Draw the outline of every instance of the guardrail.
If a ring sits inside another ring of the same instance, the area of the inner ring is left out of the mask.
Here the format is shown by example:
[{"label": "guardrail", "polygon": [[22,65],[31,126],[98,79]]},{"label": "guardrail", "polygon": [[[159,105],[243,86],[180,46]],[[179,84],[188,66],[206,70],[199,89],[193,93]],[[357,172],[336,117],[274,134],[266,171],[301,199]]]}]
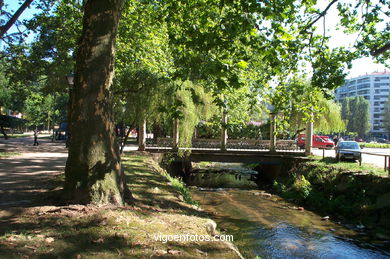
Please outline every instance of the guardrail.
[{"label": "guardrail", "polygon": [[[390,154],[381,154],[370,152],[360,151],[348,149],[340,149],[334,148],[335,152],[336,150],[343,151],[352,152],[357,153],[370,155],[375,156],[380,156],[384,157],[384,171],[388,171],[389,177],[390,175]],[[330,150],[329,148],[321,147],[317,147],[318,149],[322,149],[323,153],[323,158],[325,158],[325,150]],[[361,166],[361,158],[359,161],[359,165]]]}]

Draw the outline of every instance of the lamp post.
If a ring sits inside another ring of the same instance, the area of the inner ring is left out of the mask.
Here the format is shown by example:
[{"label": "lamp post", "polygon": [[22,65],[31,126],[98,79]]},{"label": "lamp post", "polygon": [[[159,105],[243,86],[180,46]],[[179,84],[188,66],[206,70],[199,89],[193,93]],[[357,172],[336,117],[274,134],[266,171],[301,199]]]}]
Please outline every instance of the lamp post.
[{"label": "lamp post", "polygon": [[275,109],[274,105],[270,104],[268,107],[268,109],[270,112],[270,152],[276,152],[276,124],[275,120],[276,116]]},{"label": "lamp post", "polygon": [[71,73],[66,76],[66,77],[69,87],[70,90],[73,86],[74,84],[74,75],[75,74]]},{"label": "lamp post", "polygon": [[310,117],[310,118],[308,122],[307,121],[306,132],[305,150],[305,155],[308,156],[312,155],[312,147],[313,129],[313,124],[312,120],[313,116],[313,112],[311,110]]},{"label": "lamp post", "polygon": [[222,120],[221,125],[222,123],[221,140],[221,151],[227,151],[228,131],[227,133],[228,119],[228,101],[225,97],[224,99],[224,106],[222,112]]},{"label": "lamp post", "polygon": [[74,86],[74,75],[75,74],[71,73],[66,76],[66,77],[68,84],[68,109],[67,120],[66,139],[66,147],[69,147],[70,136],[70,132],[71,110],[72,91]]}]

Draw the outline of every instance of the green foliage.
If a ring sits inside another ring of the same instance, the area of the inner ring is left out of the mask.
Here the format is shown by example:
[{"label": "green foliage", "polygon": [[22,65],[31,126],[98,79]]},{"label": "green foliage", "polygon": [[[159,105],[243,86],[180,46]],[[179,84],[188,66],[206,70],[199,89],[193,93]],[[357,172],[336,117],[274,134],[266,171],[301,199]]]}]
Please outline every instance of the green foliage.
[{"label": "green foliage", "polygon": [[172,185],[172,187],[178,191],[183,197],[184,201],[189,204],[199,206],[199,204],[198,202],[193,200],[190,192],[184,183],[178,178],[171,177],[170,175],[166,174],[166,178],[169,180]]},{"label": "green foliage", "polygon": [[387,101],[385,105],[384,114],[384,126],[387,131],[390,132],[390,93],[389,91],[389,96]]},{"label": "green foliage", "polygon": [[16,128],[24,125],[26,121],[22,119],[16,117],[5,115],[0,115],[0,126],[8,128]]},{"label": "green foliage", "polygon": [[362,56],[367,56],[372,55],[376,60],[389,66],[389,62],[390,52],[388,52],[390,39],[390,28],[389,17],[390,15],[388,7],[390,3],[388,0],[372,1],[364,1],[361,0],[353,2],[339,2],[337,6],[341,18],[340,23],[343,27],[345,33],[359,33],[359,36],[356,41],[354,46],[356,50],[356,54]]},{"label": "green foliage", "polygon": [[[171,128],[173,118],[181,117],[180,130],[184,137],[180,145],[189,144],[190,131],[205,114],[204,108],[212,110],[215,126],[219,125],[222,111],[209,104],[212,100],[219,109],[227,109],[229,116],[228,129],[231,135],[238,134],[239,129],[246,130],[245,124],[255,117],[259,121],[267,111],[263,103],[272,103],[282,115],[278,117],[278,133],[292,136],[309,120],[315,121],[315,129],[325,133],[342,130],[344,126],[338,118],[338,108],[330,109],[333,103],[327,100],[329,91],[343,83],[346,67],[350,67],[351,60],[377,51],[388,46],[389,25],[383,26],[388,13],[386,8],[387,0],[382,0],[375,3],[359,0],[356,4],[338,3],[340,15],[340,26],[348,33],[361,31],[353,50],[343,48],[329,49],[327,36],[316,33],[317,24],[327,14],[315,6],[317,1],[274,0],[271,6],[255,0],[242,1],[198,0],[159,1],[147,0],[143,1],[125,1],[117,38],[116,73],[113,89],[115,104],[114,108],[116,120],[132,126],[147,118],[148,125],[161,127],[167,133]],[[7,65],[4,69],[10,84],[0,95],[0,103],[6,101],[9,108],[22,111],[24,103],[31,92],[25,87],[42,83],[42,87],[35,92],[42,95],[66,92],[68,87],[64,78],[73,68],[75,48],[81,31],[82,9],[83,2],[78,0],[62,0],[58,1],[36,1],[39,11],[31,20],[25,22],[26,29],[37,34],[31,42],[13,41],[7,42],[3,55]],[[203,105],[197,103],[196,96],[185,87],[180,86],[183,82],[197,86],[193,89],[209,101]],[[301,66],[302,62],[310,62],[313,72],[309,84],[299,72],[307,69]],[[379,53],[376,57],[382,63],[387,63],[388,51]],[[252,130],[242,135],[260,136]],[[278,84],[275,90],[269,85]],[[361,18],[356,10],[361,8]],[[319,119],[325,114],[325,120]]]},{"label": "green foliage", "polygon": [[377,198],[382,195],[390,187],[390,183],[386,177],[382,177],[371,174],[367,174],[368,170],[358,166],[353,170],[347,166],[336,167],[334,163],[323,161],[315,161],[297,165],[290,170],[289,177],[276,179],[273,184],[273,190],[286,199],[290,199],[297,203],[317,210],[322,213],[337,215],[351,218],[353,216],[359,220],[368,214],[375,218],[377,212],[374,211]]},{"label": "green foliage", "polygon": [[191,147],[192,139],[195,128],[198,124],[200,120],[208,120],[210,115],[210,111],[212,104],[212,100],[210,96],[205,93],[201,85],[195,85],[188,81],[181,83],[180,89],[177,93],[175,104],[177,104],[177,114],[180,121],[179,128],[179,137],[180,135],[179,144],[180,147]]},{"label": "green foliage", "polygon": [[[191,194],[186,186],[183,182],[183,181],[170,175],[166,170],[162,170],[161,172],[163,176],[167,178],[175,189],[183,196],[184,201],[190,204],[194,205],[199,206],[198,202],[193,200],[191,196]],[[171,164],[174,160],[174,155],[171,153],[165,153],[160,162],[161,169],[162,168],[169,168]]]},{"label": "green foliage", "polygon": [[20,155],[20,153],[14,152],[6,152],[0,151],[0,158],[7,158],[15,156]]},{"label": "green foliage", "polygon": [[348,97],[343,100],[342,107],[342,116],[346,123],[346,130],[349,132],[356,132],[359,137],[363,137],[367,133],[370,128],[369,102],[361,96],[357,96],[355,97]]},{"label": "green foliage", "polygon": [[329,134],[335,132],[341,132],[345,130],[345,124],[341,117],[341,106],[333,100],[326,99],[323,96],[319,98],[318,103],[319,107],[321,107],[319,112],[316,117],[314,123],[314,132],[320,132],[324,134]]},{"label": "green foliage", "polygon": [[45,102],[46,99],[43,96],[36,93],[33,93],[27,98],[26,103],[26,107],[25,111],[26,113],[26,117],[29,122],[28,124],[31,125],[38,126],[42,125],[45,121],[47,115],[47,111],[45,106],[50,105],[51,105],[51,101],[49,98],[49,102]]},{"label": "green foliage", "polygon": [[298,177],[295,177],[295,180],[293,184],[292,185],[292,190],[297,192],[301,199],[306,199],[310,194],[312,190],[312,187],[309,181],[307,180],[306,179],[304,175],[302,175]]},{"label": "green foliage", "polygon": [[317,87],[313,86],[301,79],[294,78],[287,84],[282,84],[278,86],[272,94],[271,101],[275,107],[275,113],[283,112],[280,116],[276,116],[278,129],[278,133],[285,133],[290,136],[295,136],[306,128],[306,125],[309,120],[313,121],[315,132],[320,132],[326,134],[342,131],[345,129],[345,125],[341,118],[340,106],[336,104],[333,100],[328,99],[324,93]]},{"label": "green foliage", "polygon": [[362,147],[373,148],[390,148],[390,144],[386,144],[374,143],[365,143],[361,144]]},{"label": "green foliage", "polygon": [[74,53],[77,41],[81,31],[82,3],[77,0],[68,0],[64,1],[49,1],[43,5],[39,5],[37,12],[32,19],[24,23],[29,33],[35,33],[35,38],[27,43],[13,42],[8,42],[8,45],[3,53],[5,59],[9,64],[7,67],[7,73],[11,83],[16,88],[21,88],[29,84],[40,82],[45,86],[42,89],[43,93],[62,92],[67,91],[68,86],[64,76],[73,70],[74,62]]}]

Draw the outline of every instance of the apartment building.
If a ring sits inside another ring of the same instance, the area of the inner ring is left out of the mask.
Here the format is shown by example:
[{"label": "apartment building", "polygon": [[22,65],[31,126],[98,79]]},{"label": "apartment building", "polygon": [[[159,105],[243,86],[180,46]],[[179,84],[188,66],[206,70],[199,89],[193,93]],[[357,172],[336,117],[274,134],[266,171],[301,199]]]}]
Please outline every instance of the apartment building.
[{"label": "apartment building", "polygon": [[336,89],[335,94],[336,100],[341,103],[346,97],[362,96],[369,101],[370,105],[370,118],[371,126],[370,133],[375,137],[381,137],[390,138],[390,132],[384,128],[384,113],[385,105],[388,100],[390,88],[390,72],[385,71],[383,72],[376,72],[360,76],[346,80],[346,82],[343,86]]}]

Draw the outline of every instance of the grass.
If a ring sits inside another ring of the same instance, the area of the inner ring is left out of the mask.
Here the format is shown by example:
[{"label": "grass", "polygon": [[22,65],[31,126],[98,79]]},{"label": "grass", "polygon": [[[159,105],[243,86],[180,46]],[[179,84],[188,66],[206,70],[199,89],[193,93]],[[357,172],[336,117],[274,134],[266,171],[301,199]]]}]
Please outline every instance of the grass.
[{"label": "grass", "polygon": [[20,153],[14,152],[5,152],[0,150],[0,158],[6,158],[14,156],[20,155]]},{"label": "grass", "polygon": [[151,155],[138,155],[132,153],[123,158],[122,162],[127,182],[135,201],[130,205],[121,207],[109,206],[78,205],[60,206],[45,206],[29,208],[10,208],[0,211],[0,253],[2,258],[128,258],[204,258],[206,253],[209,258],[238,258],[227,243],[221,242],[187,242],[169,241],[165,243],[154,239],[159,235],[183,235],[187,234],[207,235],[207,225],[209,221],[207,214],[201,211],[195,206],[184,202],[185,196],[184,192],[189,192],[181,182],[174,178],[170,179],[152,158]]},{"label": "grass", "polygon": [[390,144],[380,143],[362,143],[361,146],[368,148],[390,148]]},{"label": "grass", "polygon": [[335,158],[330,158],[312,157],[313,160],[294,165],[290,170],[288,176],[278,178],[273,183],[272,189],[284,198],[320,214],[329,215],[333,218],[354,224],[362,224],[375,232],[382,233],[387,237],[390,233],[389,210],[385,209],[388,199],[385,195],[390,188],[390,179],[384,170],[370,165],[364,164],[360,166],[355,162],[340,162],[339,164]]},{"label": "grass", "polygon": [[[13,138],[26,137],[34,135],[31,133],[25,133],[23,134],[7,134],[7,137],[9,138]],[[3,136],[1,133],[0,138],[3,138]]]},{"label": "grass", "polygon": [[373,165],[364,163],[360,166],[357,162],[353,161],[342,161],[338,162],[336,158],[331,157],[327,157],[323,158],[319,156],[311,156],[313,157],[310,157],[315,159],[316,160],[308,163],[319,165],[326,165],[331,166],[335,168],[342,169],[347,171],[351,171],[364,173],[377,175],[380,176],[386,176],[389,174],[381,168],[377,167]]}]

